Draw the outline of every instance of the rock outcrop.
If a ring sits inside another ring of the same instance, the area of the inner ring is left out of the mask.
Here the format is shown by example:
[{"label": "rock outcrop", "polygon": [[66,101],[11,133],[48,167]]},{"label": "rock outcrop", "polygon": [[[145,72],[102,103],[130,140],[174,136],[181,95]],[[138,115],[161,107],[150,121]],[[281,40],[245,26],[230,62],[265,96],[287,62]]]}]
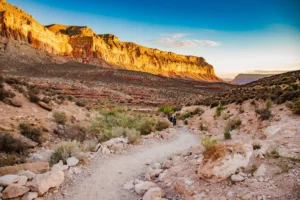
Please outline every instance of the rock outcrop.
[{"label": "rock outcrop", "polygon": [[83,26],[67,26],[55,24],[51,25],[45,27],[34,20],[32,16],[26,13],[20,9],[7,3],[0,1],[0,36],[28,43],[35,48],[42,50],[55,55],[65,56],[73,59],[77,61],[89,64],[114,67],[130,70],[145,72],[170,77],[192,78],[192,79],[208,81],[223,81],[215,75],[213,66],[207,63],[203,57],[179,55],[171,52],[166,52],[141,46],[131,42],[120,42],[117,37],[111,34],[96,35],[90,28]]},{"label": "rock outcrop", "polygon": [[251,145],[245,145],[239,144],[231,145],[227,145],[219,144],[221,145],[216,145],[209,149],[204,155],[203,161],[201,163],[198,169],[198,174],[199,178],[212,182],[218,182],[222,181],[226,179],[233,174],[240,168],[245,167],[249,164],[250,158],[252,155],[253,150]]}]

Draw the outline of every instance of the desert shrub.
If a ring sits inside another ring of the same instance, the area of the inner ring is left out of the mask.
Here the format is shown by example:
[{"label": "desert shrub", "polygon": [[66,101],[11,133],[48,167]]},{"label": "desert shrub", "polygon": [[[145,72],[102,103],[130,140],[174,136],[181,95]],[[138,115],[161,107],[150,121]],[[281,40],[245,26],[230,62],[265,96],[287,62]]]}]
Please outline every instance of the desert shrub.
[{"label": "desert shrub", "polygon": [[260,119],[263,120],[269,120],[272,116],[272,114],[270,110],[266,109],[259,109],[257,110],[256,111],[257,115],[258,114]]},{"label": "desert shrub", "polygon": [[96,147],[98,143],[96,140],[87,140],[83,141],[83,142],[81,146],[82,151],[86,152],[90,152],[94,151],[94,150]]},{"label": "desert shrub", "polygon": [[293,108],[293,113],[299,115],[300,115],[300,98],[299,98],[293,103],[292,110]]},{"label": "desert shrub", "polygon": [[29,87],[28,88],[28,97],[30,101],[31,102],[36,103],[40,101],[39,97],[38,96],[39,92],[40,92],[38,88],[36,87],[31,87],[33,86]]},{"label": "desert shrub", "polygon": [[58,111],[54,112],[53,116],[56,123],[63,125],[65,125],[67,121],[67,116],[65,112],[61,111]]},{"label": "desert shrub", "polygon": [[231,139],[231,134],[229,129],[227,128],[225,128],[224,133],[224,137],[226,140]]},{"label": "desert shrub", "polygon": [[211,103],[210,108],[213,108],[218,106],[219,105],[219,101],[215,101]]},{"label": "desert shrub", "polygon": [[211,139],[211,136],[205,135],[207,136],[204,136],[201,140],[201,144],[205,147],[206,151],[209,150],[209,149],[217,144],[217,140],[215,139]]},{"label": "desert shrub", "polygon": [[297,90],[299,87],[300,86],[296,83],[292,83],[291,85],[290,83],[290,87],[294,89],[292,90]]},{"label": "desert shrub", "polygon": [[0,154],[0,167],[11,166],[16,165],[14,164],[19,164],[23,161],[22,160],[19,155],[15,154]]},{"label": "desert shrub", "polygon": [[173,111],[173,108],[167,105],[165,105],[161,107],[158,109],[158,112],[161,112],[165,114],[166,115],[171,115],[169,114],[173,113],[174,109]]},{"label": "desert shrub", "polygon": [[239,108],[239,114],[241,114],[245,112],[244,108],[241,106]]},{"label": "desert shrub", "polygon": [[293,102],[289,101],[288,100],[285,104],[287,108],[291,109],[292,111],[293,109],[293,104],[294,106]]},{"label": "desert shrub", "polygon": [[65,141],[56,145],[56,146],[51,156],[51,163],[55,164],[59,162],[61,160],[63,160],[64,163],[66,163],[66,161],[69,157],[76,156],[74,157],[79,157],[80,151],[81,153],[80,145],[78,142],[74,141],[73,142],[69,141]]},{"label": "desert shrub", "polygon": [[76,101],[76,98],[73,96],[67,96],[67,100],[72,102]]},{"label": "desert shrub", "polygon": [[42,143],[42,135],[43,131],[41,127],[39,127],[33,126],[28,123],[20,123],[19,125],[20,133],[26,137],[40,144]]},{"label": "desert shrub", "polygon": [[151,133],[154,129],[153,126],[153,122],[150,120],[146,120],[143,122],[142,123],[139,128],[136,128],[140,131],[141,135],[147,135]]},{"label": "desert shrub", "polygon": [[239,128],[242,123],[243,122],[239,119],[233,119],[231,120],[227,123],[226,128],[230,131],[235,130],[233,129]]},{"label": "desert shrub", "polygon": [[285,81],[289,80],[289,77],[284,77],[280,80]]},{"label": "desert shrub", "polygon": [[20,84],[20,81],[16,78],[6,78],[5,81],[7,84]]},{"label": "desert shrub", "polygon": [[19,140],[18,140],[11,136],[11,134],[7,133],[0,133],[0,152],[10,153],[15,152],[19,153],[24,151],[29,148],[28,147],[28,146],[24,144],[24,143]]},{"label": "desert shrub", "polygon": [[200,123],[200,128],[198,128],[202,131],[208,131],[208,127],[206,126],[202,123]]},{"label": "desert shrub", "polygon": [[157,121],[157,122],[155,126],[155,130],[160,131],[164,130],[165,129],[169,128],[170,124],[168,121],[164,120],[161,120]]},{"label": "desert shrub", "polygon": [[221,102],[217,107],[216,110],[216,114],[215,112],[214,118],[219,117],[220,117],[223,110],[225,110],[225,108],[226,107],[222,106]]},{"label": "desert shrub", "polygon": [[172,111],[176,112],[181,110],[182,108],[182,106],[176,106],[171,108],[174,110]]},{"label": "desert shrub", "polygon": [[267,110],[271,109],[272,105],[272,101],[269,99],[268,99],[265,104],[266,104],[266,109],[269,109]]},{"label": "desert shrub", "polygon": [[3,88],[0,87],[0,101],[2,101],[7,97],[9,97],[9,92],[8,92]]},{"label": "desert shrub", "polygon": [[125,128],[123,127],[113,127],[111,131],[112,138],[113,137],[121,137],[125,135]]},{"label": "desert shrub", "polygon": [[3,86],[4,81],[5,81],[4,77],[0,75],[0,87]]},{"label": "desert shrub", "polygon": [[85,107],[87,103],[86,101],[82,100],[78,100],[78,102],[77,100],[75,104],[80,107]]},{"label": "desert shrub", "polygon": [[128,139],[128,141],[130,144],[134,144],[138,143],[140,135],[141,135],[140,131],[135,130],[137,129],[132,129],[126,128],[125,131],[125,135]]},{"label": "desert shrub", "polygon": [[188,120],[184,120],[184,125],[188,125]]},{"label": "desert shrub", "polygon": [[280,157],[279,153],[277,149],[277,147],[270,147],[267,151],[266,153],[267,157],[275,159]]},{"label": "desert shrub", "polygon": [[93,136],[86,128],[79,125],[72,125],[65,128],[64,131],[63,135],[61,135],[59,136],[67,140],[72,140],[70,141],[76,140],[82,142],[85,140],[93,139],[92,138]]},{"label": "desert shrub", "polygon": [[253,142],[252,146],[253,148],[253,150],[257,150],[261,149],[261,144],[257,142]]},{"label": "desert shrub", "polygon": [[205,111],[200,108],[196,108],[190,113],[193,115],[202,115],[204,112]]},{"label": "desert shrub", "polygon": [[187,110],[187,111],[184,112],[186,113],[181,114],[179,118],[179,119],[184,120],[188,118],[192,117],[192,113],[191,112]]},{"label": "desert shrub", "polygon": [[256,102],[257,101],[253,100],[250,102],[250,106],[251,105],[255,107],[257,106]]}]

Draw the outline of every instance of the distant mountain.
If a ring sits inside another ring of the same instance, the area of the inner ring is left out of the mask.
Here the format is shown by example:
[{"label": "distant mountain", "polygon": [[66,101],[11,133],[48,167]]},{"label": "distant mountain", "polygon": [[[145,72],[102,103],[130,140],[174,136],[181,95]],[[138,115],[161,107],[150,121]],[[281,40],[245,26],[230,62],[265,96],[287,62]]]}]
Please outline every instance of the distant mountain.
[{"label": "distant mountain", "polygon": [[[122,42],[115,36],[111,34],[107,34],[99,35],[93,32],[93,30],[86,26],[67,26],[58,24],[54,24],[47,26],[43,26],[30,15],[19,8],[0,0],[0,36],[10,39],[16,40],[22,43],[27,43],[42,52],[48,52],[51,56],[55,55],[73,60],[81,63],[107,67],[112,68],[118,68],[143,72],[169,77],[184,78],[212,82],[223,82],[220,78],[215,75],[214,69],[203,57],[187,56],[145,47],[131,42]],[[22,53],[16,52],[17,56]]]},{"label": "distant mountain", "polygon": [[276,74],[239,74],[231,81],[236,83],[239,84],[246,84],[251,82],[256,81],[262,78],[269,77],[274,75]]}]

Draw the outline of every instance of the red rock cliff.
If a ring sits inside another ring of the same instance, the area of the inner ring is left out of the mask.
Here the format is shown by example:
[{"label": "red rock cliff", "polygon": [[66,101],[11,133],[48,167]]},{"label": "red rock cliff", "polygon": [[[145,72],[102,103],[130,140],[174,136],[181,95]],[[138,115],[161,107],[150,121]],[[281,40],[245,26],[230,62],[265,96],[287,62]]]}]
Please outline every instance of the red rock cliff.
[{"label": "red rock cliff", "polygon": [[209,81],[222,81],[215,75],[213,66],[207,63],[204,58],[200,57],[179,55],[171,52],[167,52],[149,48],[132,43],[119,41],[117,37],[111,34],[97,35],[89,27],[69,26],[54,24],[45,27],[34,20],[31,16],[20,9],[7,3],[0,1],[0,35],[9,38],[28,43],[37,49],[44,50],[50,53],[63,56],[70,56],[78,61],[93,64],[101,64],[103,60],[115,67],[132,70],[172,77],[178,77]]}]

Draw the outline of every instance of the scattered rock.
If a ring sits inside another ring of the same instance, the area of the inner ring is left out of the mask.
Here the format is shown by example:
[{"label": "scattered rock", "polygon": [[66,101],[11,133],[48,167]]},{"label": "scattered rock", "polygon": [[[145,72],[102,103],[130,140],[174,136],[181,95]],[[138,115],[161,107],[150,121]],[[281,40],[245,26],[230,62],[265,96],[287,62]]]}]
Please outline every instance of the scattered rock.
[{"label": "scattered rock", "polygon": [[32,200],[38,197],[38,193],[36,192],[29,192],[25,194],[21,199],[22,200]]},{"label": "scattered rock", "polygon": [[2,194],[3,195],[2,198],[4,199],[8,199],[17,197],[21,196],[29,191],[30,189],[24,186],[23,186],[16,184],[12,184],[5,188],[5,189]]},{"label": "scattered rock", "polygon": [[205,152],[203,160],[200,165],[198,169],[198,176],[202,179],[212,182],[218,182],[222,181],[226,179],[237,171],[241,167],[246,167],[248,164],[253,150],[252,145],[246,144],[247,145],[237,144],[231,145],[227,145],[219,144],[221,145],[216,145],[211,148]]},{"label": "scattered rock", "polygon": [[30,187],[32,191],[35,191],[39,193],[39,195],[42,195],[47,192],[50,188],[59,186],[63,183],[64,179],[64,172],[60,170],[52,170],[54,171],[50,171],[43,174],[37,174],[36,176],[31,183],[27,183],[26,185]]},{"label": "scattered rock", "polygon": [[22,107],[22,102],[15,97],[16,98],[6,98],[2,101],[5,103],[12,106],[17,107]]},{"label": "scattered rock", "polygon": [[135,189],[136,193],[140,194],[141,195],[142,195],[148,190],[152,187],[155,187],[156,185],[156,184],[152,182],[146,181],[145,182],[141,181],[141,182],[135,185]]},{"label": "scattered rock", "polygon": [[161,188],[157,187],[153,187],[151,188],[147,191],[143,197],[143,200],[155,200],[157,198],[161,198],[162,196],[162,192]]},{"label": "scattered rock", "polygon": [[32,172],[37,174],[39,173],[43,173],[49,171],[49,163],[47,162],[36,162],[32,163],[29,163],[12,166],[2,167],[0,169],[0,176],[10,174],[15,174],[19,172],[21,170],[28,170]]},{"label": "scattered rock", "polygon": [[27,180],[33,180],[31,179],[35,178],[36,174],[28,170],[24,170],[26,171],[22,170],[17,173],[19,176],[25,176],[29,179]]},{"label": "scattered rock", "polygon": [[170,169],[172,166],[172,161],[171,160],[167,160],[163,163],[162,168],[165,169]]},{"label": "scattered rock", "polygon": [[162,169],[153,169],[150,173],[150,178],[153,179],[157,178],[163,171]]},{"label": "scattered rock", "polygon": [[67,165],[70,167],[76,166],[79,162],[79,160],[75,157],[71,157],[67,159]]},{"label": "scattered rock", "polygon": [[7,175],[0,177],[0,185],[2,186],[6,186],[10,185],[19,181],[20,177],[21,176],[15,175]]},{"label": "scattered rock", "polygon": [[245,179],[242,175],[236,174],[238,175],[235,174],[231,176],[231,180],[235,182],[240,182],[244,180]]},{"label": "scattered rock", "polygon": [[79,168],[77,167],[73,167],[69,169],[69,174],[72,175],[76,175],[81,173],[83,171]]},{"label": "scattered rock", "polygon": [[41,101],[37,103],[39,104],[38,105],[42,108],[48,111],[52,111],[52,107],[45,103]]},{"label": "scattered rock", "polygon": [[162,167],[160,163],[155,163],[154,166],[155,169],[162,169]]},{"label": "scattered rock", "polygon": [[130,181],[124,184],[123,187],[124,189],[129,190],[133,190],[135,188],[133,179],[132,181]]},{"label": "scattered rock", "polygon": [[28,177],[24,176],[20,176],[20,178],[17,184],[23,186],[27,183]]},{"label": "scattered rock", "polygon": [[254,177],[265,176],[266,168],[264,164],[261,164],[259,167],[253,174]]},{"label": "scattered rock", "polygon": [[0,194],[2,192],[4,188],[1,186],[0,187]]},{"label": "scattered rock", "polygon": [[186,185],[190,186],[190,185],[194,184],[195,181],[194,180],[190,178],[186,178],[185,181]]}]

